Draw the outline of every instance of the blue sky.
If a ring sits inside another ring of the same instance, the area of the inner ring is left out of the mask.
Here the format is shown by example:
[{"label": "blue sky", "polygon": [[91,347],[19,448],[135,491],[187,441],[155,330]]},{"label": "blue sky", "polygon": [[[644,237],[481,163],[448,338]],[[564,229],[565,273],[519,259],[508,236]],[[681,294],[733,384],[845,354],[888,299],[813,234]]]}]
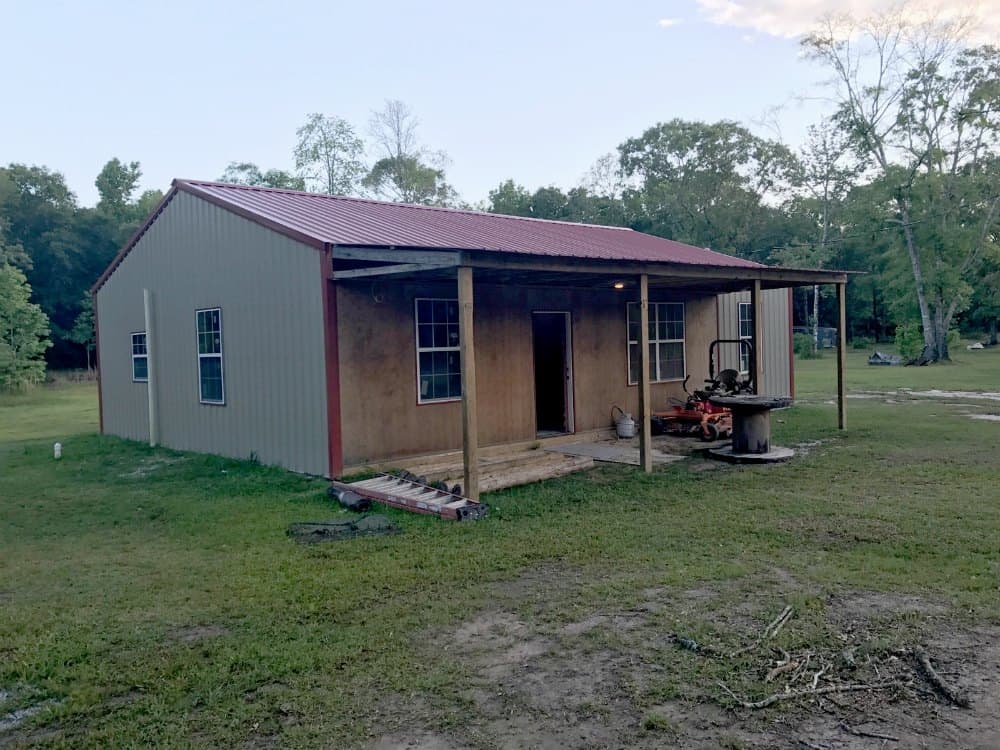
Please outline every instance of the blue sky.
[{"label": "blue sky", "polygon": [[[187,2],[0,2],[5,64],[5,114],[0,120],[0,162],[41,163],[62,172],[84,205],[96,201],[93,178],[110,157],[142,162],[142,188],[166,188],[172,177],[217,178],[231,160],[248,160],[265,167],[291,168],[296,127],[313,111],[345,117],[364,136],[370,112],[388,98],[405,100],[420,119],[419,137],[426,146],[447,151],[452,159],[449,176],[464,200],[475,202],[508,176],[530,187],[548,184],[574,186],[597,157],[657,122],[672,118],[752,120],[774,105],[788,104],[780,116],[784,140],[795,146],[823,105],[789,103],[794,95],[819,94],[822,73],[798,58],[795,25],[774,27],[753,6],[796,5],[792,0],[698,0],[667,2],[423,2]],[[839,4],[810,0],[810,7]]]}]

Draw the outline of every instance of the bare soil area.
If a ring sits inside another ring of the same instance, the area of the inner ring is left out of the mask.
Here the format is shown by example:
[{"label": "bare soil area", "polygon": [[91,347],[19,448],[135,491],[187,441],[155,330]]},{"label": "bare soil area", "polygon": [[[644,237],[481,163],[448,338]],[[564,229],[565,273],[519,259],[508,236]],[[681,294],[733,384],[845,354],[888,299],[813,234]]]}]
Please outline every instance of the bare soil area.
[{"label": "bare soil area", "polygon": [[[545,568],[497,588],[492,606],[471,616],[448,633],[437,633],[435,640],[465,676],[448,697],[425,695],[393,696],[380,711],[387,719],[385,733],[370,746],[376,750],[419,750],[603,748],[820,748],[824,750],[867,750],[871,748],[1000,748],[1000,626],[954,625],[948,604],[915,596],[872,591],[811,592],[784,570],[771,571],[757,588],[768,593],[749,597],[738,582],[714,582],[680,591],[654,587],[637,592],[638,602],[618,610],[581,611],[575,603],[591,597],[578,587],[616,587],[616,581],[582,584],[585,577],[569,570]],[[892,681],[887,689],[826,693],[790,700],[759,710],[739,707],[722,685],[753,700],[784,691],[851,683],[873,684]],[[910,642],[927,650],[940,677],[971,700],[970,708],[959,708],[938,693],[900,642]],[[768,622],[786,603],[781,593],[807,606],[794,607],[779,636],[752,647]],[[791,674],[765,677],[779,664],[803,660],[799,682],[792,684]],[[680,647],[677,640],[683,626],[701,650]],[[751,646],[736,657],[727,649]]]}]

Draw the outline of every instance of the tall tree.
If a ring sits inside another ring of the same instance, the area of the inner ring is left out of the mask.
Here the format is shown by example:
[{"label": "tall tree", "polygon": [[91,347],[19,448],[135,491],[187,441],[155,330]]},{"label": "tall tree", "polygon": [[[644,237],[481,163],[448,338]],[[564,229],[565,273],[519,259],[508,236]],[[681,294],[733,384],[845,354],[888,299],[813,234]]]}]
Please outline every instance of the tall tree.
[{"label": "tall tree", "polygon": [[43,381],[45,373],[44,353],[51,344],[48,339],[48,320],[38,305],[30,301],[31,291],[24,274],[12,265],[4,262],[0,264],[0,390],[18,389]]},{"label": "tall tree", "polygon": [[74,322],[68,336],[69,340],[83,347],[86,353],[86,367],[89,372],[92,368],[92,354],[96,346],[96,331],[93,313],[93,296],[88,293],[83,295],[80,306],[81,310]]},{"label": "tall tree", "polygon": [[775,204],[789,195],[796,168],[795,156],[783,145],[756,136],[738,123],[726,121],[710,124],[675,120],[648,128],[640,137],[627,140],[618,147],[624,176],[637,182],[625,192],[634,228],[670,238],[749,258],[766,259],[767,248],[779,244],[785,233],[776,226],[784,219]]},{"label": "tall tree", "polygon": [[387,100],[381,110],[373,112],[369,125],[369,131],[378,158],[363,181],[363,185],[381,197],[404,202],[448,206],[458,203],[457,193],[447,181],[445,172],[449,159],[444,152],[428,150],[419,143],[416,133],[419,122],[408,106],[399,100]]},{"label": "tall tree", "polygon": [[516,183],[511,179],[507,179],[497,187],[489,191],[487,211],[494,213],[518,216],[532,216],[531,193],[523,186]]},{"label": "tall tree", "polygon": [[[809,128],[806,142],[799,155],[796,183],[801,192],[790,203],[791,212],[804,220],[806,231],[805,242],[792,243],[775,257],[786,264],[817,268],[825,267],[836,254],[836,244],[842,240],[841,234],[846,223],[845,214],[848,196],[863,168],[852,156],[852,149],[848,138],[833,120],[827,119]],[[819,331],[820,285],[814,285],[812,289],[812,310],[810,318],[813,334],[814,350],[819,348]]]},{"label": "tall tree", "polygon": [[876,208],[898,228],[898,241],[908,265],[910,288],[918,308],[928,360],[949,359],[947,336],[956,314],[968,306],[972,291],[971,281],[997,231],[998,205],[997,139],[1000,127],[1000,52],[994,46],[968,50],[961,45],[962,24],[931,21],[914,23],[907,20],[901,8],[860,20],[847,16],[826,19],[821,28],[802,41],[808,54],[833,72],[838,121],[851,138],[858,153],[871,160],[884,199]]},{"label": "tall tree", "polygon": [[330,194],[341,195],[357,195],[360,182],[365,173],[365,166],[362,160],[365,146],[348,121],[335,116],[325,116],[319,113],[308,114],[306,123],[296,131],[298,140],[294,150],[296,168],[299,174],[311,188]]},{"label": "tall tree", "polygon": [[128,221],[131,217],[127,215],[132,201],[132,196],[137,188],[142,174],[139,162],[135,161],[126,164],[116,157],[106,163],[94,181],[100,197],[96,208],[102,212],[120,222]]},{"label": "tall tree", "polygon": [[263,171],[256,164],[249,162],[231,162],[219,179],[220,182],[242,185],[280,188],[294,190],[306,190],[306,181],[302,176],[296,175],[287,171],[273,168]]}]

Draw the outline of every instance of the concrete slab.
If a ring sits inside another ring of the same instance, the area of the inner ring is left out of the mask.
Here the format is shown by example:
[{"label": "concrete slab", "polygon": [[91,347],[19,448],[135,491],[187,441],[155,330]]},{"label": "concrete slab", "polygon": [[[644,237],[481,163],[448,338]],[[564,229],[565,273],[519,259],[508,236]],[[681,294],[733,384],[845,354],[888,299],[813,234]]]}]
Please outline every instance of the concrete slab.
[{"label": "concrete slab", "polygon": [[725,447],[712,449],[707,452],[710,457],[733,463],[754,464],[773,463],[787,461],[795,455],[795,451],[790,448],[775,446],[771,446],[770,450],[764,453],[734,453],[731,445]]},{"label": "concrete slab", "polygon": [[[589,442],[573,443],[545,448],[550,452],[556,452],[576,456],[589,457],[596,461],[610,462],[634,465],[639,466],[639,450],[632,441],[607,441],[603,442]],[[652,455],[654,464],[667,464],[683,460],[685,456],[664,453],[653,448]]]}]

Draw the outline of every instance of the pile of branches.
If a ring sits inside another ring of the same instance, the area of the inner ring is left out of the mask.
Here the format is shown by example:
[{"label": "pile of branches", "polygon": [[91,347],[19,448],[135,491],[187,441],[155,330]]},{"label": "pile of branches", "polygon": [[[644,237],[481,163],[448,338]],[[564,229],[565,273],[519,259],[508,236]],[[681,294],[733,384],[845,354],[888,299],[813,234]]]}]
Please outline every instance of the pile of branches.
[{"label": "pile of branches", "polygon": [[753,710],[762,709],[784,701],[815,699],[833,694],[890,691],[923,694],[933,692],[956,706],[967,708],[972,704],[967,696],[944,680],[935,669],[927,652],[919,646],[857,656],[860,648],[848,646],[839,651],[828,648],[804,648],[791,653],[773,644],[773,640],[793,616],[793,608],[787,605],[767,626],[758,637],[743,647],[729,651],[673,633],[670,637],[679,647],[710,658],[733,659],[761,654],[752,676],[776,687],[774,691],[762,698],[754,700],[739,696],[723,681],[718,682],[720,704]]}]

